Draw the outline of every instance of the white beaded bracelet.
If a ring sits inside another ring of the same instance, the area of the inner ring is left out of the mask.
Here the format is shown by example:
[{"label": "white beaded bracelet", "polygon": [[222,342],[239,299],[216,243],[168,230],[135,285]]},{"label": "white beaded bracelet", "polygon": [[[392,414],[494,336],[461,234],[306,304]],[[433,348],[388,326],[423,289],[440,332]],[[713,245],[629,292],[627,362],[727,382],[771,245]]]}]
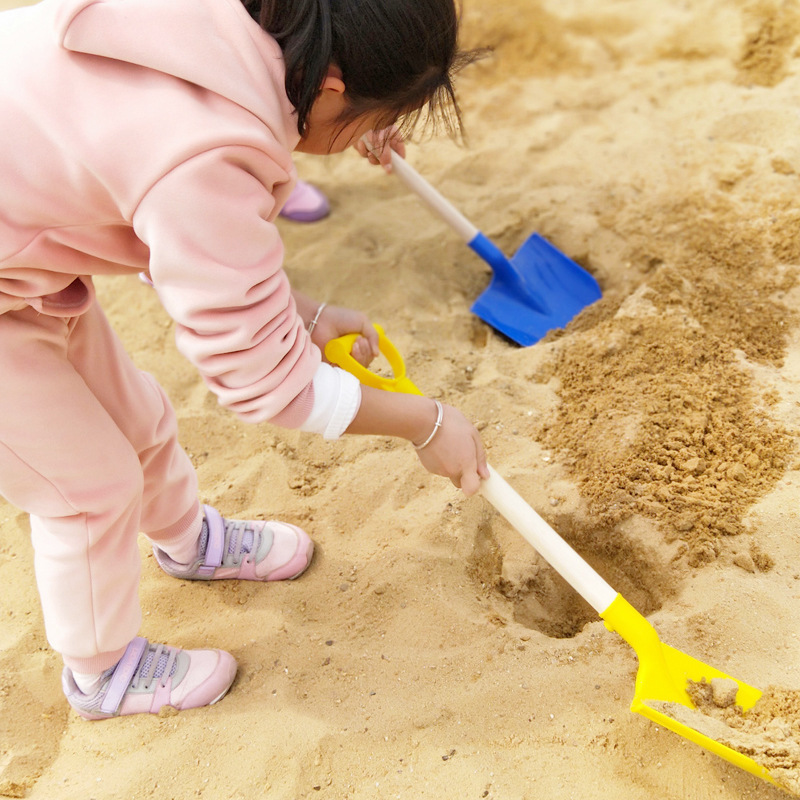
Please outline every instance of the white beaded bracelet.
[{"label": "white beaded bracelet", "polygon": [[434,400],[437,410],[437,418],[433,430],[424,442],[418,445],[412,442],[413,447],[417,450],[421,450],[430,444],[436,434],[442,425],[443,417],[443,406],[438,400]]},{"label": "white beaded bracelet", "polygon": [[318,308],[313,319],[309,324],[307,331],[310,336],[312,334],[320,318],[322,312],[327,305],[324,301]]}]

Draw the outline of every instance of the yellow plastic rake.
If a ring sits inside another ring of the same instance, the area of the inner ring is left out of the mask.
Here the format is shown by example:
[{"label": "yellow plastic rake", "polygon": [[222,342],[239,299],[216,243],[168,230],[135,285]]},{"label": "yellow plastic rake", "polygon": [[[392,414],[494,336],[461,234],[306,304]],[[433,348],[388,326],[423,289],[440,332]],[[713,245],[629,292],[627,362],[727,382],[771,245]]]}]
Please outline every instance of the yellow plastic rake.
[{"label": "yellow plastic rake", "polygon": [[[661,642],[653,626],[616,591],[524,501],[520,495],[490,466],[490,477],[483,482],[480,492],[565,580],[595,609],[609,630],[618,633],[636,652],[639,664],[631,710],[638,713],[754,775],[775,784],[767,769],[750,758],[659,711],[653,704],[676,703],[691,709],[696,708],[687,692],[688,681],[699,682],[722,678],[735,681],[738,686],[736,703],[746,710],[752,707],[763,694],[760,690]],[[354,374],[363,384],[389,391],[422,394],[406,375],[405,365],[401,356],[377,324],[381,352],[393,370],[393,378],[383,377],[367,369],[353,359],[350,353],[357,334],[345,336],[329,342],[325,349],[327,359]]]}]

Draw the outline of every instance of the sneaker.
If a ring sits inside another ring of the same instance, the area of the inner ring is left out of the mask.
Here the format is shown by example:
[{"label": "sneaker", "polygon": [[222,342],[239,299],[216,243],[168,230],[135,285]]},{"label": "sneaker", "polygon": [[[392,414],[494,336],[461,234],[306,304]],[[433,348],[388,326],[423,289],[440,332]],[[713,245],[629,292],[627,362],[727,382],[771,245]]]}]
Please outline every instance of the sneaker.
[{"label": "sneaker", "polygon": [[67,700],[80,716],[90,721],[141,713],[158,713],[165,705],[182,710],[210,705],[221,699],[228,691],[235,677],[237,665],[230,653],[219,650],[184,650],[164,645],[150,644],[147,639],[138,637],[130,643],[118,664],[105,672],[102,686],[92,695],[84,695],[77,686],[69,668],[65,667],[62,674],[62,687]]},{"label": "sneaker", "polygon": [[298,578],[308,567],[313,555],[314,543],[300,527],[280,522],[226,520],[212,507],[205,505],[203,525],[198,556],[190,565],[178,564],[157,547],[153,547],[155,558],[163,570],[174,577],[190,580],[240,579],[262,581],[272,581]]},{"label": "sneaker", "polygon": [[279,213],[281,217],[300,222],[314,222],[326,217],[330,212],[330,207],[328,199],[319,189],[308,183],[298,180],[288,199]]}]

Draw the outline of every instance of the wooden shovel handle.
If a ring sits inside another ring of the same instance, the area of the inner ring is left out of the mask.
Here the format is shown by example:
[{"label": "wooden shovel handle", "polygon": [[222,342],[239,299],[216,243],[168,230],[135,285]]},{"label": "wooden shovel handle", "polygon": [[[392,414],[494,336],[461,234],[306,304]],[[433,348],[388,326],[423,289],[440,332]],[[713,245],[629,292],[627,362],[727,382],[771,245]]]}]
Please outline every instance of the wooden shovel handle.
[{"label": "wooden shovel handle", "polygon": [[[477,228],[406,161],[395,151],[391,149],[391,160],[392,172],[404,182],[406,186],[418,195],[423,202],[427,205],[458,233],[465,242],[470,243],[479,232]],[[364,136],[362,140],[370,152],[378,158],[380,154]]]}]

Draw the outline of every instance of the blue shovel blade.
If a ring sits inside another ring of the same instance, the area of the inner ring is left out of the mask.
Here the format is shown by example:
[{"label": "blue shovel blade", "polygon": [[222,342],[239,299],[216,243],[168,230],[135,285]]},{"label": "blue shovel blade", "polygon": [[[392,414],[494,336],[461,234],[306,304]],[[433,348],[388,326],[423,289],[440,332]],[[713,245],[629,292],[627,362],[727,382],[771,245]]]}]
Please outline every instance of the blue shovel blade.
[{"label": "blue shovel blade", "polygon": [[477,298],[471,311],[508,338],[523,346],[532,345],[552,330],[563,328],[582,310],[603,296],[595,278],[538,234],[530,235],[510,261],[484,234],[479,233],[468,245],[493,268],[491,285]]}]

